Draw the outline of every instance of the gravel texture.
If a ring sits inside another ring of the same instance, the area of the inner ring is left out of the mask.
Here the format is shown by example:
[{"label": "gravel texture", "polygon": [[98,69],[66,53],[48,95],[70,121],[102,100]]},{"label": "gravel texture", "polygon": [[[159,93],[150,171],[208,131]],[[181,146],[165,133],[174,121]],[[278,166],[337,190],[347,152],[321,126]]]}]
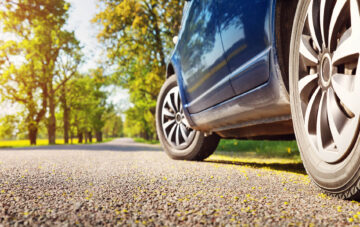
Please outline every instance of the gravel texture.
[{"label": "gravel texture", "polygon": [[171,226],[180,225],[184,226],[219,225],[223,226],[254,225],[279,226],[298,225],[335,225],[340,226],[360,223],[360,210],[359,203],[354,201],[344,201],[326,196],[310,183],[308,175],[271,169],[265,165],[260,168],[243,165],[207,162],[172,161],[161,150],[159,146],[137,144],[128,139],[119,139],[106,144],[90,145],[44,147],[37,148],[0,150],[0,225],[42,225],[46,226],[61,225],[76,225],[85,226],[92,225]]}]

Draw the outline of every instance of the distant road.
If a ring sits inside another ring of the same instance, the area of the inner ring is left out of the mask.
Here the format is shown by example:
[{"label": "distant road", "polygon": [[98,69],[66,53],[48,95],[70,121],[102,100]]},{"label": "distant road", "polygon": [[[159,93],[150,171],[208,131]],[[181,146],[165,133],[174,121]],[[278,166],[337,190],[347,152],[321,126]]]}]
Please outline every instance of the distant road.
[{"label": "distant road", "polygon": [[178,161],[170,160],[159,146],[134,143],[131,139],[118,139],[108,143],[91,145],[71,145],[17,149],[0,149],[0,225],[76,225],[140,225],[161,226],[184,225],[188,226],[199,225],[237,225],[242,224],[274,226],[285,225],[335,225],[340,226],[360,223],[360,208],[358,202],[344,201],[327,197],[311,184],[307,175],[290,172],[260,168],[221,163]]}]

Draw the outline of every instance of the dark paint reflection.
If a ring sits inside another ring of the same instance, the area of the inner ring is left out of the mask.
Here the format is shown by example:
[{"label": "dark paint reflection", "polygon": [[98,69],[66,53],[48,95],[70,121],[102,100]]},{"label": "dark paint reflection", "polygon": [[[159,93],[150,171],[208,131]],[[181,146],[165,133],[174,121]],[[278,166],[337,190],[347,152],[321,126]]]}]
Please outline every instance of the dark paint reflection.
[{"label": "dark paint reflection", "polygon": [[[267,20],[269,11],[270,1],[266,0],[253,0],[249,1],[229,0],[193,0],[180,39],[178,46],[181,62],[181,66],[186,98],[189,103],[200,97],[225,77],[265,49],[270,45],[269,34],[269,20]],[[204,101],[198,101],[203,109],[235,96],[234,92],[229,81],[223,80],[224,84],[216,88],[216,91],[210,95],[211,100],[204,96]],[[254,87],[258,85],[257,83],[262,81],[258,79],[249,84]]]},{"label": "dark paint reflection", "polygon": [[[217,5],[215,0],[193,0],[189,13],[178,47],[181,57],[182,73],[188,102],[190,102],[202,94],[202,93],[222,79],[223,77],[229,73],[224,56],[220,34],[217,27]],[[232,91],[229,95],[230,97],[234,95]],[[228,81],[228,85],[230,88],[230,84]]]},{"label": "dark paint reflection", "polygon": [[241,3],[237,0],[215,0],[218,2],[219,16],[219,25],[223,42],[226,57],[231,72],[235,70],[265,49],[270,45],[269,34],[268,36],[269,27],[268,20],[266,20],[268,11],[269,11],[270,1],[266,0],[261,0],[241,1]]}]

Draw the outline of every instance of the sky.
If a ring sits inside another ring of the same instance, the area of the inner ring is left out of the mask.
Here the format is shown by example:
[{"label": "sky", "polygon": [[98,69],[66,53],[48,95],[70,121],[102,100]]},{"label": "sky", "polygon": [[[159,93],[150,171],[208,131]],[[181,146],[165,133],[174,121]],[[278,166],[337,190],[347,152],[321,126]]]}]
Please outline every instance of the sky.
[{"label": "sky", "polygon": [[[83,48],[83,52],[85,57],[85,62],[80,68],[80,72],[86,72],[88,69],[95,68],[99,60],[104,57],[104,50],[102,46],[98,41],[96,37],[97,33],[98,33],[97,26],[91,23],[91,19],[95,16],[99,9],[97,7],[97,0],[67,0],[71,5],[69,13],[69,18],[68,23],[66,26],[66,30],[75,31],[76,38],[80,41]],[[130,106],[128,92],[118,87],[112,87],[107,89],[111,94],[108,98],[108,102],[112,103],[118,107],[118,109],[125,110]],[[7,114],[13,114],[20,109],[16,105],[12,105],[7,102],[3,103],[0,103],[0,116]]]},{"label": "sky", "polygon": [[102,53],[102,47],[100,43],[98,43],[96,36],[98,31],[95,25],[91,23],[92,18],[96,15],[97,11],[97,7],[96,6],[97,0],[67,0],[71,5],[69,15],[69,19],[68,23],[66,27],[69,30],[73,30],[78,40],[80,40],[86,60],[86,64],[83,65],[81,69],[82,71],[86,71],[86,69],[92,68],[96,66],[96,62]]}]

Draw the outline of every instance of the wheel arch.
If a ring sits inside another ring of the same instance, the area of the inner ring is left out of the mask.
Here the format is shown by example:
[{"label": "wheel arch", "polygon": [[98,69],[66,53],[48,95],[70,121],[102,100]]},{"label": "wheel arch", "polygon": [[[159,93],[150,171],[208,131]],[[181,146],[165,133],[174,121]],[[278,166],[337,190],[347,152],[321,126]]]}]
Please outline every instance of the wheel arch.
[{"label": "wheel arch", "polygon": [[290,43],[293,24],[297,7],[299,0],[277,0],[276,3],[275,26],[275,33],[276,45],[278,60],[282,78],[288,92],[289,92],[289,63]]},{"label": "wheel arch", "polygon": [[167,66],[166,75],[166,79],[173,75],[174,73],[175,75],[175,71],[172,63],[170,61]]}]

